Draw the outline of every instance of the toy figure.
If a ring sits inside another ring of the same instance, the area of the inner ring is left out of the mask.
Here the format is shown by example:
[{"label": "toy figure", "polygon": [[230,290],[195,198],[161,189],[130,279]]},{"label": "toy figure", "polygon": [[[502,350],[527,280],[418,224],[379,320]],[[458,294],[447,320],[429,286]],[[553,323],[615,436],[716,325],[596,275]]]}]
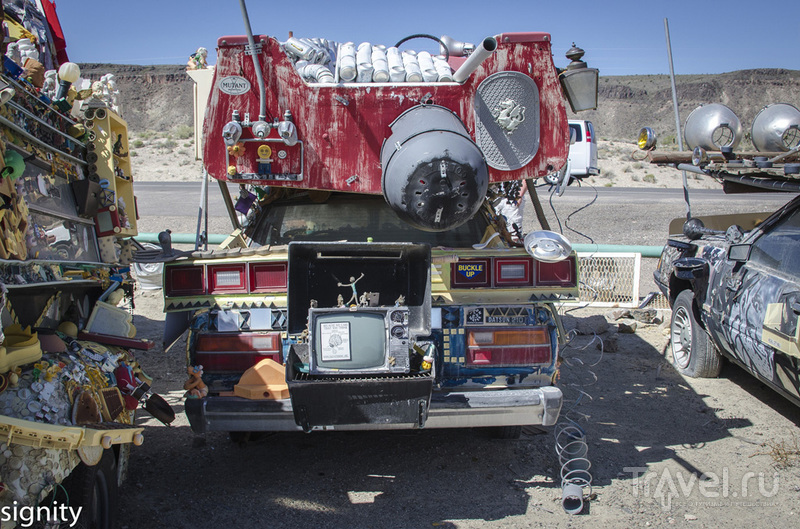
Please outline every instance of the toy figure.
[{"label": "toy figure", "polygon": [[340,293],[337,297],[337,307],[341,308],[345,306],[344,303],[343,297]]},{"label": "toy figure", "polygon": [[356,283],[365,276],[362,272],[358,279],[351,276],[350,279],[350,283],[344,284],[340,282],[336,283],[338,287],[346,287],[348,286],[352,288],[352,294],[351,298],[347,301],[347,305],[354,303],[358,301],[358,296],[356,288]]},{"label": "toy figure", "polygon": [[117,139],[113,147],[113,154],[120,157],[124,157],[128,155],[127,151],[123,152],[122,134],[118,134]]},{"label": "toy figure", "polygon": [[190,55],[189,60],[187,63],[187,69],[191,69],[195,70],[204,69],[208,67],[207,62],[207,58],[208,52],[206,48],[200,46],[194,54]]},{"label": "toy figure", "polygon": [[188,391],[185,396],[187,398],[202,398],[208,395],[208,389],[205,383],[202,381],[203,369],[203,365],[198,365],[196,366],[187,366],[187,372],[189,375],[189,380],[184,385],[184,389]]}]

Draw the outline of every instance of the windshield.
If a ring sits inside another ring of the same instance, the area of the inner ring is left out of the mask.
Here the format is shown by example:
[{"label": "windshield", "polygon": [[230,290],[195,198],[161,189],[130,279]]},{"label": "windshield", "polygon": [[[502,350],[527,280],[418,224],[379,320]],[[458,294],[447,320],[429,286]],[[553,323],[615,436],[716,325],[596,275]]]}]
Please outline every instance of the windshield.
[{"label": "windshield", "polygon": [[271,204],[265,208],[246,231],[256,245],[283,245],[293,241],[366,241],[371,237],[374,242],[406,242],[427,243],[433,246],[468,247],[480,242],[488,225],[483,215],[479,213],[468,222],[454,229],[444,232],[425,232],[408,225],[393,212],[381,196],[361,195],[334,195],[324,203],[316,203],[306,200],[293,200]]}]

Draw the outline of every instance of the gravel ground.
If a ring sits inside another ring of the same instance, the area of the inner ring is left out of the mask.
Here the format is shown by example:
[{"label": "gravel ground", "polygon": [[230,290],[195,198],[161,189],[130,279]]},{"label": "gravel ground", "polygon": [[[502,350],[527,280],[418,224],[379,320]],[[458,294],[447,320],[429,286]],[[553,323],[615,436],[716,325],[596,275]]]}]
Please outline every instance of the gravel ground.
[{"label": "gravel ground", "polygon": [[[133,450],[129,479],[120,498],[120,527],[186,528],[239,526],[364,528],[419,527],[483,528],[488,527],[699,527],[796,526],[800,509],[799,410],[735,366],[726,365],[719,380],[686,379],[672,369],[666,352],[668,336],[664,324],[640,325],[634,334],[616,334],[603,310],[564,307],[568,327],[595,328],[605,342],[603,355],[585,334],[576,337],[562,353],[566,360],[559,385],[566,394],[565,412],[586,430],[593,477],[593,494],[582,515],[566,515],[560,505],[559,467],[552,430],[527,429],[518,441],[495,441],[483,429],[348,433],[278,433],[235,445],[225,433],[194,436],[182,411],[182,385],[185,379],[183,342],[166,354],[158,347],[138,357],[155,380],[154,390],[169,398],[179,417],[169,429],[142,412],[137,422],[146,427],[144,445]],[[630,244],[664,244],[668,219],[684,214],[683,202],[635,204],[612,200],[596,204],[573,217],[569,225],[597,241]],[[140,336],[159,341],[164,318],[160,291],[139,292],[135,321]],[[185,232],[194,232],[195,218],[162,216],[140,220],[140,231],[158,231],[164,224]],[[578,207],[563,197],[553,202],[562,221]],[[707,205],[701,213],[729,212],[729,203]],[[224,219],[214,218],[211,232],[226,231]],[[535,226],[530,203],[524,216],[527,229]],[[551,223],[557,225],[543,189],[542,199]],[[654,285],[643,270],[643,284]],[[755,198],[747,206],[759,207]]]},{"label": "gravel ground", "polygon": [[[172,427],[165,427],[142,411],[137,422],[146,427],[144,445],[133,450],[129,479],[120,498],[120,528],[274,527],[389,528],[422,527],[480,528],[665,526],[720,527],[775,526],[795,526],[800,509],[800,474],[797,409],[738,368],[728,365],[718,380],[685,379],[672,369],[665,355],[667,336],[664,324],[640,325],[635,334],[603,333],[604,354],[584,335],[577,336],[562,353],[566,360],[559,385],[566,394],[565,412],[586,431],[593,476],[593,494],[582,515],[566,515],[560,505],[559,469],[552,430],[526,429],[519,441],[494,440],[482,429],[383,432],[276,433],[236,445],[223,433],[194,436],[182,411],[182,384],[184,380],[183,342],[166,355],[158,348],[137,356],[155,380],[154,389],[174,404],[178,417]],[[158,339],[163,321],[161,294],[152,291],[139,293],[135,323],[141,335]],[[609,330],[608,319],[598,310],[580,309],[565,315],[566,326]]]}]

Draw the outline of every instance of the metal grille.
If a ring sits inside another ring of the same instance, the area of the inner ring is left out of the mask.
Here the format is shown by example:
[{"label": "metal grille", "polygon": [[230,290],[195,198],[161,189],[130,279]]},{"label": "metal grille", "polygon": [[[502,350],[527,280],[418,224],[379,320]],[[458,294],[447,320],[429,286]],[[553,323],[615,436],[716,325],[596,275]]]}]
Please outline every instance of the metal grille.
[{"label": "metal grille", "polygon": [[645,298],[645,302],[641,308],[651,308],[663,310],[671,310],[668,299],[660,292],[654,292]]},{"label": "metal grille", "polygon": [[476,142],[482,151],[489,166],[501,170],[516,170],[531,162],[539,148],[539,92],[537,86],[530,77],[519,72],[500,72],[490,76],[479,85],[475,97],[476,131]]},{"label": "metal grille", "polygon": [[639,307],[639,285],[641,254],[637,253],[579,253],[580,289],[580,300],[582,304],[603,307],[621,307],[628,308]]}]

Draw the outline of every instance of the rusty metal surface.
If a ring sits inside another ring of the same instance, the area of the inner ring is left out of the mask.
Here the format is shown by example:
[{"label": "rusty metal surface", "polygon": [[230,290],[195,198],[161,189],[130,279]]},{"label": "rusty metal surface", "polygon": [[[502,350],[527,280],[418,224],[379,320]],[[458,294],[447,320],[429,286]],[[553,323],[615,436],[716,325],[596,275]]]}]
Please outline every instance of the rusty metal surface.
[{"label": "rusty metal surface", "polygon": [[[262,44],[259,59],[264,71],[268,116],[267,121],[282,120],[285,110],[291,110],[303,148],[303,176],[301,181],[249,180],[245,183],[381,194],[380,148],[382,143],[390,134],[389,124],[404,111],[417,104],[431,102],[448,108],[459,116],[474,139],[475,131],[474,101],[477,88],[490,74],[506,71],[518,71],[530,76],[539,91],[539,148],[532,160],[519,169],[510,171],[490,170],[490,182],[541,177],[566,163],[568,152],[567,118],[561,89],[552,59],[550,41],[536,35],[510,39],[500,38],[497,52],[489,57],[465,83],[388,83],[321,85],[309,85],[302,80],[275,39],[262,36],[255,37]],[[258,92],[252,60],[245,52],[246,39],[242,37],[223,37],[218,42],[218,63],[204,127],[204,158],[208,173],[219,180],[229,180],[227,163],[232,160],[238,173],[257,173],[257,142],[245,143],[245,154],[230,160],[221,136],[222,128],[231,118],[233,110],[249,114],[251,121],[258,119]],[[296,170],[299,146],[285,147],[279,143],[269,143],[273,150],[272,173]],[[250,89],[241,95],[230,95],[218,90],[219,79],[236,76],[250,80]],[[282,159],[275,155],[282,149],[287,156]],[[241,139],[252,139],[247,129]],[[273,129],[269,137],[274,140],[278,137]]]}]

